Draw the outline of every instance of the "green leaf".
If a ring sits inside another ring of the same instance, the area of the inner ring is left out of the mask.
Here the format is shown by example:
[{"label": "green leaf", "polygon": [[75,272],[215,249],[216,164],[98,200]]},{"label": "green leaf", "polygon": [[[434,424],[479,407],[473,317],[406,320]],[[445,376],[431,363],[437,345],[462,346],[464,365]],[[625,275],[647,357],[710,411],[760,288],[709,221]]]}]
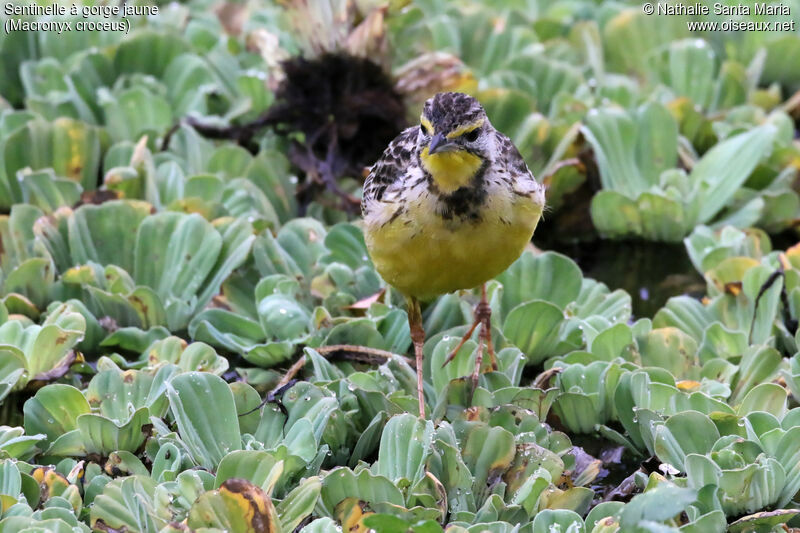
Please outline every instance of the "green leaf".
[{"label": "green leaf", "polygon": [[630,235],[642,235],[642,215],[636,201],[615,190],[602,190],[593,196],[591,203],[591,214],[592,220],[602,235],[612,238],[618,238]]},{"label": "green leaf", "polygon": [[225,455],[232,451],[241,449],[241,440],[237,415],[233,395],[227,384],[220,378],[211,374],[200,372],[191,372],[175,376],[167,385],[167,393],[172,413],[178,425],[178,432],[192,454],[195,461],[209,470],[215,469]]},{"label": "green leaf", "polygon": [[510,466],[515,454],[514,436],[502,427],[489,427],[483,424],[479,424],[469,428],[463,438],[464,442],[462,452],[463,460],[473,475],[473,490],[477,496],[485,495],[488,490],[486,483],[489,478],[502,472]]},{"label": "green leaf", "polygon": [[12,461],[7,459],[0,462],[0,495],[6,495],[16,497],[22,492],[22,479],[17,465]]},{"label": "green leaf", "polygon": [[654,488],[634,497],[623,509],[620,515],[620,527],[625,528],[636,528],[644,521],[663,521],[671,519],[688,507],[696,499],[696,491],[687,488],[683,488],[667,483],[662,483]]},{"label": "green leaf", "polygon": [[36,172],[23,171],[18,173],[23,201],[37,206],[47,213],[51,213],[61,206],[72,206],[79,200],[82,189],[81,185],[69,179],[58,178],[50,168]]},{"label": "green leaf", "polygon": [[536,299],[547,301],[562,309],[577,298],[581,288],[582,276],[580,269],[572,260],[563,255],[552,252],[546,252],[536,256],[527,251],[496,279],[503,285],[502,304],[502,311],[503,317],[513,308],[521,303]]},{"label": "green leaf", "polygon": [[655,366],[664,368],[677,378],[690,377],[690,372],[697,367],[697,344],[691,336],[676,328],[659,328],[651,331],[644,337],[639,340],[639,349],[643,366]]},{"label": "green leaf", "polygon": [[93,528],[104,526],[119,530],[126,529],[130,531],[152,531],[157,530],[166,525],[166,520],[156,516],[153,499],[156,488],[156,483],[152,478],[144,476],[129,476],[112,481],[105,485],[101,494],[96,497],[90,511],[90,522]]},{"label": "green leaf", "polygon": [[764,530],[772,530],[788,522],[800,513],[797,509],[781,509],[773,511],[765,511],[742,517],[729,525],[727,531],[730,533],[745,533]]},{"label": "green leaf", "polygon": [[553,531],[568,531],[572,533],[584,533],[586,530],[583,524],[583,520],[578,513],[564,509],[545,509],[535,515],[537,516],[533,520],[533,533],[549,533]]},{"label": "green leaf", "polygon": [[655,426],[652,431],[654,435],[654,445],[656,454],[660,460],[680,470],[685,472],[685,456],[691,453],[704,454],[710,452],[715,443],[720,437],[719,433],[715,425],[708,417],[696,411],[689,410],[678,413],[668,418],[664,424]]},{"label": "green leaf", "polygon": [[787,398],[786,389],[775,383],[761,383],[751,389],[744,397],[738,409],[739,416],[745,416],[750,413],[760,411],[770,413],[780,419],[785,415],[787,407]]},{"label": "green leaf", "polygon": [[69,241],[72,263],[61,267],[85,264],[90,261],[103,265],[116,265],[131,273],[134,265],[136,234],[135,230],[150,212],[150,206],[144,202],[134,201],[111,201],[98,205],[85,205],[76,210],[67,220],[69,235]]},{"label": "green leaf", "polygon": [[[101,153],[100,136],[97,129],[82,122],[67,118],[59,118],[50,123],[39,120],[31,121],[8,137],[2,145],[5,174],[15,182],[18,171],[28,167],[34,170],[52,168],[56,175],[69,179],[81,185],[84,190],[95,190],[97,175],[100,167]],[[23,200],[17,185],[13,185],[11,191],[15,203]]]},{"label": "green leaf", "polygon": [[246,480],[270,494],[275,483],[283,470],[283,464],[265,451],[247,450],[236,450],[224,456],[218,466],[214,488],[219,488],[226,480],[237,478]]},{"label": "green leaf", "polygon": [[335,528],[339,527],[334,520],[328,517],[324,517],[312,521],[300,530],[303,533],[329,533],[338,530]]},{"label": "green leaf", "polygon": [[687,39],[671,43],[665,55],[665,63],[662,67],[662,78],[665,84],[671,87],[677,95],[687,97],[696,105],[705,108],[709,105],[712,95],[713,85],[716,75],[715,55],[711,45],[702,39]]},{"label": "green leaf", "polygon": [[90,405],[81,392],[74,387],[63,384],[51,384],[40,389],[33,398],[26,401],[23,408],[25,419],[25,431],[30,435],[41,433],[47,436],[48,441],[53,442],[60,436],[78,428],[77,419],[80,415],[91,413]]},{"label": "green leaf", "polygon": [[152,75],[156,78],[160,78],[173,58],[188,50],[188,46],[180,37],[173,33],[157,33],[147,30],[136,33],[122,42],[119,46],[114,57],[114,66],[116,71],[120,73],[130,73],[139,72]]},{"label": "green leaf", "polygon": [[103,107],[107,130],[113,142],[128,141],[137,141],[142,135],[152,132],[159,135],[166,131],[173,123],[172,108],[167,100],[143,87],[134,87],[115,94],[111,93],[104,89],[100,91],[100,100]]},{"label": "green leaf", "polygon": [[563,311],[557,306],[543,300],[534,300],[517,306],[510,310],[503,325],[503,334],[507,340],[518,347],[526,356],[528,364],[537,364],[550,356],[555,355],[554,351],[559,341],[560,330],[564,320]]},{"label": "green leaf", "polygon": [[402,414],[390,418],[384,429],[381,439],[378,455],[378,461],[374,467],[374,472],[387,478],[396,483],[402,479],[408,480],[412,485],[420,480],[424,474],[424,466],[431,452],[431,448],[434,428],[431,421],[426,422],[411,414]]},{"label": "green leaf", "polygon": [[27,368],[25,357],[21,350],[11,346],[2,346],[0,349],[0,402],[9,394],[26,372]]},{"label": "green leaf", "polygon": [[612,68],[617,72],[634,71],[640,73],[647,72],[651,59],[651,52],[675,39],[689,36],[689,32],[685,21],[682,17],[676,16],[661,18],[657,16],[647,16],[640,8],[632,6],[616,10],[603,27],[603,39],[606,49],[608,68]]},{"label": "green leaf", "polygon": [[373,474],[367,470],[363,470],[356,474],[349,469],[340,467],[332,470],[323,478],[320,499],[320,503],[328,516],[333,516],[333,511],[337,504],[346,498],[354,497],[368,502],[381,503],[387,503],[399,506],[404,505],[404,498],[398,487],[388,479],[382,476]]},{"label": "green leaf", "polygon": [[311,515],[319,497],[322,485],[319,477],[310,477],[299,483],[281,502],[276,505],[276,511],[280,521],[281,531],[294,531],[301,522]]},{"label": "green leaf", "polygon": [[330,229],[325,237],[325,245],[331,253],[323,259],[326,263],[339,262],[345,264],[351,268],[355,269],[365,264],[370,264],[369,257],[364,240],[363,234],[361,230],[353,224],[345,223],[340,223],[335,225]]},{"label": "green leaf", "polygon": [[149,423],[149,410],[145,407],[136,410],[126,422],[118,422],[96,414],[84,414],[77,417],[77,425],[87,453],[93,453],[107,455],[114,451],[126,451],[133,452],[137,451],[147,436],[143,431],[143,426]]},{"label": "green leaf", "polygon": [[763,157],[769,153],[776,133],[772,125],[765,125],[727,139],[716,145],[704,155],[702,159],[695,165],[689,177],[693,187],[692,209],[695,214],[692,218],[697,223],[707,223],[728,203]]}]

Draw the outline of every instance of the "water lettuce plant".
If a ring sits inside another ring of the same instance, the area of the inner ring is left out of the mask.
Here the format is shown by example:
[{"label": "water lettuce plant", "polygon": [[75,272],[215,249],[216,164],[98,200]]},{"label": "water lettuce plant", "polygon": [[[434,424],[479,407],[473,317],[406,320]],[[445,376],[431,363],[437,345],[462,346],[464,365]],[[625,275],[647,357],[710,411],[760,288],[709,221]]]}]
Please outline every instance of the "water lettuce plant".
[{"label": "water lettuce plant", "polygon": [[[215,7],[194,1],[161,5],[158,16],[130,15],[130,32],[11,32],[0,37],[0,399],[0,532],[129,531],[474,533],[785,531],[800,527],[800,250],[796,245],[798,144],[797,138],[800,38],[796,32],[688,32],[687,17],[647,17],[634,2],[479,0],[224,2]],[[634,295],[584,274],[585,261],[530,246],[507,271],[487,284],[498,368],[486,364],[475,387],[469,377],[477,354],[477,337],[466,342],[450,365],[442,364],[472,321],[475,293],[447,294],[425,305],[424,388],[430,419],[419,419],[406,311],[401,297],[381,280],[370,263],[355,209],[363,178],[353,146],[379,144],[373,132],[419,114],[419,103],[437,90],[466,90],[481,99],[494,125],[512,138],[536,176],[548,186],[548,210],[538,236],[565,235],[581,249],[591,237],[681,242],[701,282],[698,295],[677,292],[653,313],[636,312]],[[353,97],[346,110],[331,104]]]}]

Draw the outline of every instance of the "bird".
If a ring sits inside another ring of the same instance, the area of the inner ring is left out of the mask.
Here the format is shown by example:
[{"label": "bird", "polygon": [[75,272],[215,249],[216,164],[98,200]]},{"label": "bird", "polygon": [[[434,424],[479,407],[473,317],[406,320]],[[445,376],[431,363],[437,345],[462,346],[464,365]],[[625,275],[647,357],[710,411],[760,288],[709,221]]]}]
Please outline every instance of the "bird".
[{"label": "bird", "polygon": [[456,92],[442,92],[428,99],[423,105],[419,124],[403,130],[388,146],[370,170],[365,180],[362,195],[362,213],[365,243],[373,264],[383,280],[400,292],[406,299],[409,328],[415,354],[419,416],[425,418],[423,382],[423,346],[425,338],[420,304],[447,293],[481,287],[481,298],[475,310],[473,323],[456,348],[449,353],[444,364],[450,362],[479,325],[479,343],[472,380],[474,392],[482,365],[485,344],[494,370],[498,368],[491,339],[491,309],[487,301],[485,283],[505,270],[519,257],[532,237],[545,206],[545,188],[534,177],[517,148],[508,137],[493,127],[482,105],[474,96]]}]

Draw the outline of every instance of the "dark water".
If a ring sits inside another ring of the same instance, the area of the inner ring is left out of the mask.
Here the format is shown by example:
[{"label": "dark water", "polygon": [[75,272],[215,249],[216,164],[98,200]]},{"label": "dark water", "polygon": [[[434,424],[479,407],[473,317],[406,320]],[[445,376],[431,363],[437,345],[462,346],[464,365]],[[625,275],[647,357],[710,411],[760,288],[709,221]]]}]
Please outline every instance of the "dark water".
[{"label": "dark water", "polygon": [[686,294],[700,298],[705,292],[705,282],[692,265],[682,244],[596,240],[585,242],[550,242],[538,244],[535,237],[533,242],[542,249],[557,251],[572,258],[580,267],[584,275],[605,283],[611,289],[622,289],[631,294],[634,317],[652,317],[670,297]]}]

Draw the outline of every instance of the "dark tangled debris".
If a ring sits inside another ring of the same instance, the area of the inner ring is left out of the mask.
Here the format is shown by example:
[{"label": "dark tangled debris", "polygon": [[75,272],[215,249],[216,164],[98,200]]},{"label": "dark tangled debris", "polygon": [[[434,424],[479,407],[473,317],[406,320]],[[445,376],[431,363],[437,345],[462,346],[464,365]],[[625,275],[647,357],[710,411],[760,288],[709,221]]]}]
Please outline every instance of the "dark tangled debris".
[{"label": "dark tangled debris", "polygon": [[250,150],[257,150],[252,139],[261,130],[268,127],[291,140],[289,157],[293,164],[305,173],[306,179],[298,187],[298,200],[302,207],[326,191],[337,196],[346,210],[353,212],[359,207],[359,200],[345,193],[338,185],[338,179],[345,176],[360,177],[364,169],[377,159],[384,148],[406,124],[404,100],[395,89],[391,79],[380,66],[370,60],[341,53],[328,53],[313,59],[294,57],[283,63],[285,78],[276,92],[276,100],[272,107],[252,122],[223,128],[205,125],[193,119],[187,122],[206,137],[232,139]]}]

